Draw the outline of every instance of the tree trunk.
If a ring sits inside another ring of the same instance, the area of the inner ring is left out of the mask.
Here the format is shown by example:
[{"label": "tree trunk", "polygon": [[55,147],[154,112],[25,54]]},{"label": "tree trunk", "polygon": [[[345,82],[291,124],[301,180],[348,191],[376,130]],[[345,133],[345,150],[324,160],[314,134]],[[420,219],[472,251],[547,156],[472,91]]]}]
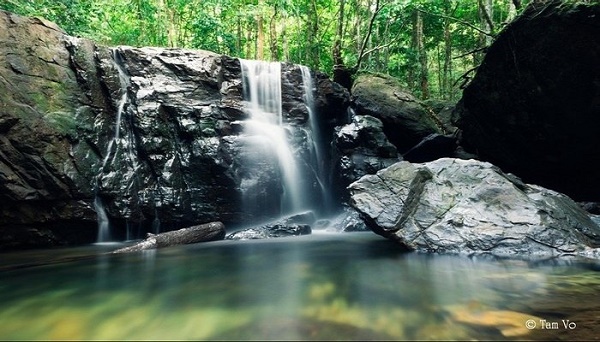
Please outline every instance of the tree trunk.
[{"label": "tree trunk", "polygon": [[316,0],[311,0],[312,8],[312,22],[308,24],[312,27],[310,31],[312,36],[310,47],[311,54],[310,52],[311,67],[318,70],[320,62],[319,49],[315,42],[314,37],[318,37],[319,25],[319,19]]},{"label": "tree trunk", "polygon": [[263,0],[259,0],[259,8],[256,20],[257,20],[257,42],[256,55],[256,59],[261,60],[265,59],[264,58],[264,40],[265,42],[263,22],[264,21],[262,12],[263,4]]},{"label": "tree trunk", "polygon": [[342,55],[342,45],[344,29],[345,0],[340,0],[340,5],[338,15],[338,19],[335,40],[332,53],[333,61],[333,81],[341,85],[350,91],[352,84],[352,73],[347,67],[344,63]]},{"label": "tree trunk", "polygon": [[[492,35],[494,30],[494,26],[492,21],[493,15],[493,0],[478,0],[478,10],[480,18],[480,25],[482,32],[479,33],[480,46],[487,46],[491,45],[493,39]],[[476,58],[476,64],[481,63],[484,54],[483,50],[477,53]],[[483,32],[489,33],[485,35]]]},{"label": "tree trunk", "polygon": [[144,240],[134,245],[115,250],[111,253],[119,253],[132,252],[149,249],[153,249],[171,246],[203,242],[220,240],[224,239],[226,231],[222,222],[212,222],[168,232],[157,234],[148,234],[148,237]]},{"label": "tree trunk", "polygon": [[338,15],[338,19],[335,40],[332,55],[333,53],[333,59],[334,67],[338,65],[340,66],[344,64],[341,52],[342,50],[343,31],[344,23],[344,12],[345,0],[340,0],[340,3]]},{"label": "tree trunk", "polygon": [[277,22],[278,8],[275,4],[273,15],[270,20],[270,30],[269,34],[270,38],[270,45],[271,61],[279,61],[279,46],[277,38]]},{"label": "tree trunk", "polygon": [[445,51],[444,55],[443,76],[443,80],[444,98],[452,100],[454,96],[451,84],[452,66],[452,46],[451,25],[451,21],[449,17],[453,16],[458,6],[458,4],[451,10],[450,6],[451,6],[450,2],[446,0],[445,5],[445,14],[447,17],[444,22],[444,41]]},{"label": "tree trunk", "polygon": [[413,10],[412,34],[411,47],[416,56],[415,61],[417,68],[410,68],[408,74],[408,83],[410,88],[414,89],[418,87],[420,91],[422,100],[429,98],[428,68],[427,63],[427,55],[424,47],[423,24],[422,12],[417,9]]},{"label": "tree trunk", "polygon": [[417,49],[419,58],[420,68],[419,81],[421,93],[421,98],[426,99],[430,97],[429,89],[428,76],[427,53],[424,46],[423,21],[423,19],[420,11],[417,11],[416,25],[417,25],[416,31],[417,37]]},{"label": "tree trunk", "polygon": [[290,61],[289,42],[288,43],[287,31],[286,22],[287,18],[284,18],[281,23],[282,48],[283,58],[286,61]]},{"label": "tree trunk", "polygon": [[241,55],[243,55],[242,44],[242,28],[241,19],[238,15],[237,20],[237,28],[236,47],[236,54]]}]

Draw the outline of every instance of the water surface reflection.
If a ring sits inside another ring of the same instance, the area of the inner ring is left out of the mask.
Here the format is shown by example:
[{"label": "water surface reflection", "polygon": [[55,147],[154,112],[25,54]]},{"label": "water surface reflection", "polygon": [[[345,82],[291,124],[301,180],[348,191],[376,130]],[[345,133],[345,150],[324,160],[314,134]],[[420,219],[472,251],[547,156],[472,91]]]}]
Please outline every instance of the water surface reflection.
[{"label": "water surface reflection", "polygon": [[[592,318],[600,312],[597,294],[600,289],[600,276],[597,264],[576,259],[539,262],[400,253],[394,244],[371,233],[319,234],[318,235],[255,241],[222,241],[118,255],[102,254],[108,247],[102,246],[53,251],[4,254],[0,265],[0,339],[211,339],[303,339],[371,340],[442,339],[498,339],[573,338],[599,335],[594,324],[580,315],[582,309]],[[576,329],[541,329],[541,321],[557,322],[574,317],[578,320]],[[534,329],[528,329],[528,320],[536,322]]]}]

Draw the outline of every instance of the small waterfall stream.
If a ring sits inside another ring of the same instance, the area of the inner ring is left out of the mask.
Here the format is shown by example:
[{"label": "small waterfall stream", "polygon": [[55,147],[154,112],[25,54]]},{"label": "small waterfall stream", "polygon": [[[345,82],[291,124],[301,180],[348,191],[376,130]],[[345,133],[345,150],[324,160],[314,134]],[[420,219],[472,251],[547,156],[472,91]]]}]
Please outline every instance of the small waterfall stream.
[{"label": "small waterfall stream", "polygon": [[317,118],[317,114],[314,105],[314,86],[310,69],[306,66],[300,64],[300,70],[301,70],[304,94],[304,102],[308,111],[310,128],[310,138],[312,147],[311,152],[312,158],[311,165],[315,180],[317,181],[320,192],[320,198],[322,202],[323,210],[327,213],[331,208],[331,202],[326,181],[327,181],[327,170],[328,168],[323,149],[324,142],[322,140],[320,129]]},{"label": "small waterfall stream", "polygon": [[[113,163],[118,153],[119,146],[122,116],[128,99],[128,94],[127,89],[129,82],[128,78],[122,67],[122,63],[119,55],[117,49],[112,49],[112,55],[115,67],[118,72],[121,96],[117,104],[117,111],[113,138],[109,141],[103,161],[99,172],[96,178],[94,208],[98,217],[98,228],[97,243],[102,243],[111,241],[111,230],[110,223],[106,209],[101,197],[98,195],[102,176],[107,170],[109,166]],[[132,140],[127,142],[127,153],[130,157],[133,153]],[[134,170],[137,162],[136,158],[129,158],[134,164]]]}]

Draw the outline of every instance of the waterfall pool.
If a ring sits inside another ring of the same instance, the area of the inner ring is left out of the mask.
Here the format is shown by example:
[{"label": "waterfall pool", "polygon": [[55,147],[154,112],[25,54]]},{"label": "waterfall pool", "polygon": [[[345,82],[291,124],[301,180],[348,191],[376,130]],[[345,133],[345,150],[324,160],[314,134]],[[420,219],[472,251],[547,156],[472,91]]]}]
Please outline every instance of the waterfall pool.
[{"label": "waterfall pool", "polygon": [[124,244],[103,244],[73,248],[2,253],[0,259],[0,340],[333,340],[404,340],[593,339],[600,336],[597,320],[600,316],[600,262],[581,259],[525,260],[401,253],[395,244],[372,233],[315,234],[307,236],[261,240],[219,241],[125,254],[105,254]]}]

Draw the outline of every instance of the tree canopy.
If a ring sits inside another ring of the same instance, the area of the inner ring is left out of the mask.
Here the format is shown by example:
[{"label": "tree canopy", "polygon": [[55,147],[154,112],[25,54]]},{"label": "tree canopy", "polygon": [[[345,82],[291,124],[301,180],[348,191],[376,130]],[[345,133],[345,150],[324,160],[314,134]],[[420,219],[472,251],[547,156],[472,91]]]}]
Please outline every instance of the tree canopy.
[{"label": "tree canopy", "polygon": [[348,68],[352,74],[365,71],[387,74],[399,79],[407,89],[424,99],[431,97],[455,100],[469,74],[480,62],[486,46],[490,44],[493,38],[530,0],[0,0],[0,8],[22,15],[43,17],[56,23],[72,35],[89,38],[106,45],[152,46],[203,49],[242,58],[294,62],[332,74],[336,66]]}]

